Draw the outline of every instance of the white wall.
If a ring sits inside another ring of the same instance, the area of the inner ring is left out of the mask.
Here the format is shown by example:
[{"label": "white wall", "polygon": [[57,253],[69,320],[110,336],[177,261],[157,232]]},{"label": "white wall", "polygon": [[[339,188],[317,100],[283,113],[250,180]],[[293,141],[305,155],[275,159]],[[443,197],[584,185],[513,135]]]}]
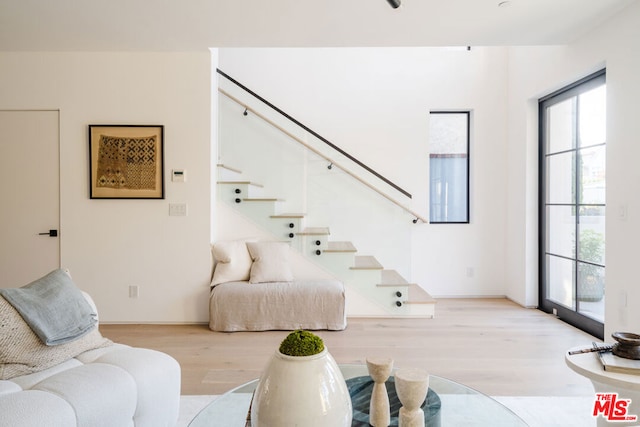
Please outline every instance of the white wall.
[{"label": "white wall", "polygon": [[[427,217],[428,189],[428,111],[442,109],[472,109],[471,176],[471,225],[441,225],[419,224],[413,228],[411,258],[411,281],[418,283],[435,296],[454,296],[505,295],[505,235],[506,207],[507,57],[505,48],[479,48],[472,51],[417,48],[269,49],[224,49],[220,50],[220,69],[227,73],[408,191],[413,195],[413,208]],[[379,236],[379,244],[385,245],[385,236]],[[358,247],[358,235],[351,238]]]},{"label": "white wall", "polygon": [[[77,284],[93,295],[99,307],[102,322],[203,322],[208,318],[207,297],[210,274],[211,200],[210,193],[211,111],[211,57],[209,52],[197,53],[0,53],[0,109],[60,109],[61,193],[61,264],[70,269]],[[165,200],[90,200],[88,188],[88,124],[160,124],[165,126]],[[188,217],[168,217],[168,203],[188,203]],[[188,181],[183,184],[172,183],[169,174],[172,168],[186,168]],[[136,300],[128,297],[129,285],[140,285],[140,296]]]},{"label": "white wall", "polygon": [[[640,170],[636,164],[640,149],[635,140],[640,131],[636,105],[640,96],[640,48],[634,43],[640,39],[640,4],[636,3],[612,20],[568,47],[496,48],[474,48],[471,52],[422,49],[220,49],[220,67],[407,189],[414,195],[415,208],[426,214],[428,115],[430,109],[473,109],[471,160],[471,225],[416,225],[413,237],[412,279],[435,295],[506,295],[526,306],[537,304],[537,128],[536,99],[606,64],[608,84],[607,304],[606,336],[615,330],[633,330],[640,322],[640,314],[622,306],[625,299],[630,305],[640,300],[640,287],[635,285],[635,243],[640,237]],[[61,229],[62,265],[70,268],[79,285],[94,295],[106,322],[190,322],[207,320],[206,295],[210,272],[209,241],[216,234],[210,223],[215,204],[210,195],[211,138],[215,139],[215,96],[211,92],[212,60],[208,52],[195,53],[0,53],[0,109],[60,109],[61,129]],[[88,199],[87,125],[92,123],[165,124],[166,200],[92,200]],[[168,217],[168,202],[187,202],[190,214],[184,218]],[[188,183],[172,184],[167,175],[172,168],[187,169]],[[128,299],[128,285],[141,285],[139,299]],[[627,219],[617,217],[621,207],[627,207]]]},{"label": "white wall", "polygon": [[[637,137],[640,133],[640,122],[637,117],[640,94],[640,47],[636,44],[640,37],[640,4],[636,2],[617,16],[574,43],[564,47],[520,47],[511,49],[509,55],[509,184],[507,256],[509,292],[517,301],[527,304],[536,304],[537,270],[537,174],[537,133],[537,99],[607,65],[607,164],[606,287],[605,338],[617,330],[636,330],[640,324],[640,311],[628,309],[640,301],[640,289],[637,285],[637,246],[640,236],[640,171],[637,164],[640,153]],[[619,216],[620,209],[627,209],[627,219]]]}]

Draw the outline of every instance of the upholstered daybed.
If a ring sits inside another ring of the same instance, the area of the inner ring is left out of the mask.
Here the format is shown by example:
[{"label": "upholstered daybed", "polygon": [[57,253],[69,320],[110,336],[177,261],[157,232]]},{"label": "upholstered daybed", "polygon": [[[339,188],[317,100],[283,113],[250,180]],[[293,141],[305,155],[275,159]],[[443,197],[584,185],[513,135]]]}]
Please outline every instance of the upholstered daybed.
[{"label": "upholstered daybed", "polygon": [[344,285],[338,280],[296,280],[288,282],[251,283],[247,281],[222,283],[213,287],[210,298],[210,330],[231,332],[236,331],[293,330],[299,329],[318,330],[343,330],[346,326]]},{"label": "upholstered daybed", "polygon": [[234,241],[217,243],[213,247],[213,254],[216,262],[209,301],[211,330],[229,332],[242,331],[289,330],[303,329],[316,330],[342,330],[346,328],[345,291],[343,283],[335,279],[295,280],[288,265],[289,247],[287,243]]}]

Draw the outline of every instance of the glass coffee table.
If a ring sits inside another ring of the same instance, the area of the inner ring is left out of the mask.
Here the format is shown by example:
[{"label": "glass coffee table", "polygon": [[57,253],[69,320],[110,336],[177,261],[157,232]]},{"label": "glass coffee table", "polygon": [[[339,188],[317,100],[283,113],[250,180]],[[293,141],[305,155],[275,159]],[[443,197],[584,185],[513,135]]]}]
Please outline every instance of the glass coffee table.
[{"label": "glass coffee table", "polygon": [[[510,427],[527,427],[526,423],[508,408],[490,397],[463,385],[441,377],[430,375],[429,386],[430,392],[427,398],[430,408],[424,407],[426,413],[431,412],[432,418],[427,418],[426,427],[437,427],[460,426],[471,427],[475,426]],[[253,394],[258,384],[257,378],[220,396],[204,408],[190,423],[188,427],[245,427],[247,423],[247,417]],[[366,365],[339,365],[344,377],[349,385],[352,379],[369,376]],[[354,407],[354,425],[366,425],[356,422],[356,408]],[[387,385],[388,392],[393,392]]]}]

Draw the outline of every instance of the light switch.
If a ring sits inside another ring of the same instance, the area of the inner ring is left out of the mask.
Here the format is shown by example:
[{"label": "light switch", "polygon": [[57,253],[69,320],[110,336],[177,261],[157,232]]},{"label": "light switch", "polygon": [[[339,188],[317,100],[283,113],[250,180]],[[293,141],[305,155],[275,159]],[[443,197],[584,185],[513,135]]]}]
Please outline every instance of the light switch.
[{"label": "light switch", "polygon": [[183,203],[179,203],[181,204],[169,204],[169,215],[172,216],[186,216],[187,214],[187,205]]},{"label": "light switch", "polygon": [[172,172],[172,181],[175,182],[186,182],[186,170],[182,169],[173,169]]}]

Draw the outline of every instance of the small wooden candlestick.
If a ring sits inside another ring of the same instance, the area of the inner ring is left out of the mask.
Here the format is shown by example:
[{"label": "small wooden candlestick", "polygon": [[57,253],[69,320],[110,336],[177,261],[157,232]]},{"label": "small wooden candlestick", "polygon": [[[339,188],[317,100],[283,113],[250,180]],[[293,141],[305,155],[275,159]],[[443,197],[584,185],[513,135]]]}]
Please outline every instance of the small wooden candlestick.
[{"label": "small wooden candlestick", "polygon": [[406,369],[395,372],[395,384],[397,396],[403,405],[400,409],[399,414],[399,427],[425,427],[425,422],[424,413],[421,406],[425,399],[428,391],[429,380],[429,376],[425,371],[417,369]]},{"label": "small wooden candlestick", "polygon": [[369,374],[373,380],[374,384],[371,396],[369,415],[369,422],[372,427],[388,427],[390,424],[390,409],[389,400],[385,383],[391,372],[393,365],[393,360],[389,358],[379,358],[369,359],[369,357],[366,361]]}]

